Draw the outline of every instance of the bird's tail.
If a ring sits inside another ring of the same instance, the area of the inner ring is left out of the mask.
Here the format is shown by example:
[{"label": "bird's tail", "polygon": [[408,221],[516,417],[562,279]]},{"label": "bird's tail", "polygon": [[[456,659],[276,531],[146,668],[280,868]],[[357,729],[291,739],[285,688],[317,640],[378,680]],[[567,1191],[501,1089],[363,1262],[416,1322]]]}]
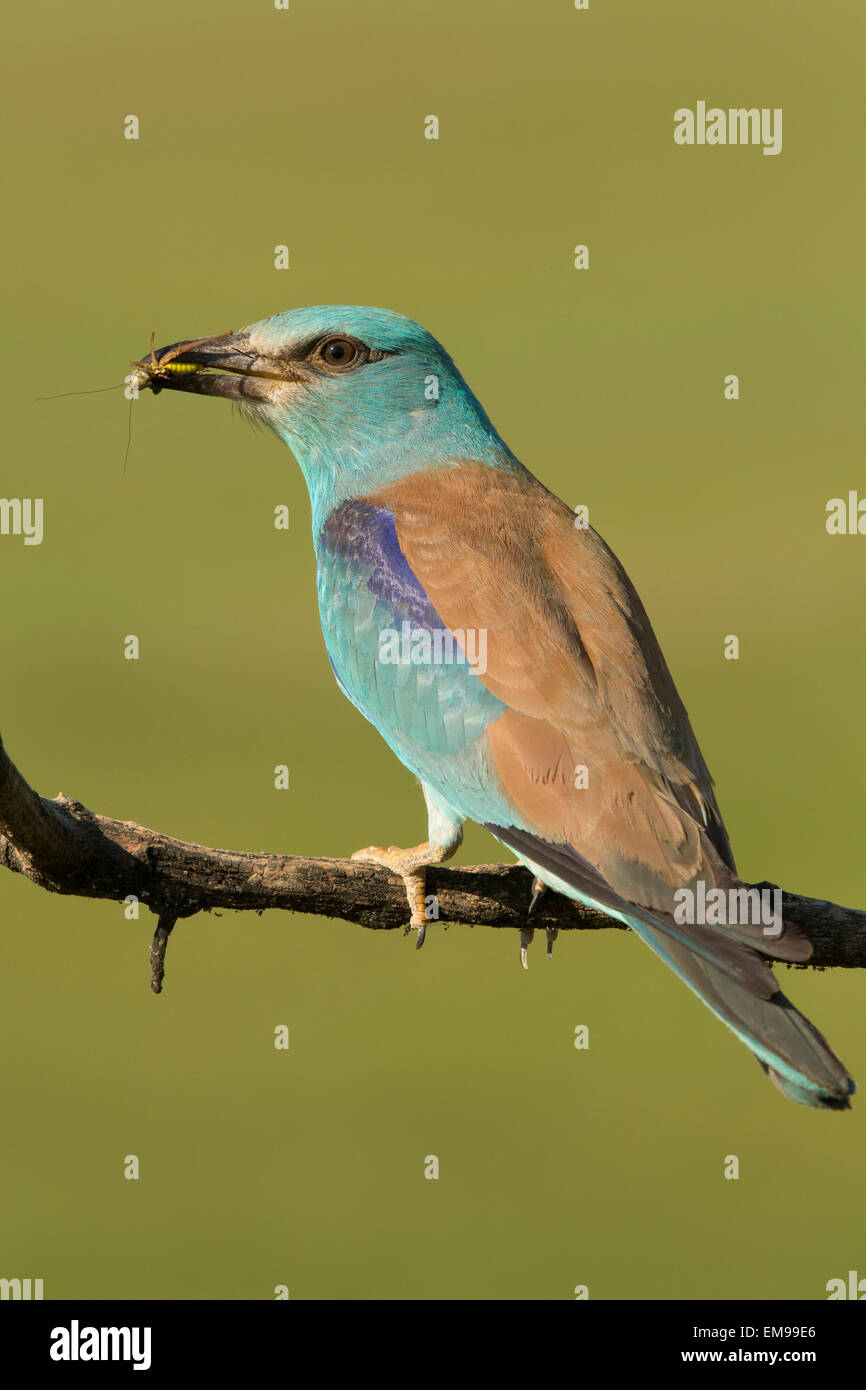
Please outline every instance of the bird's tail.
[{"label": "bird's tail", "polygon": [[[823,1036],[783,995],[767,963],[743,935],[718,927],[700,925],[678,926],[672,919],[621,899],[593,866],[569,846],[553,846],[525,831],[491,825],[486,827],[515,853],[540,879],[559,892],[595,907],[628,925],[751,1050],[766,1073],[787,1097],[801,1104],[824,1109],[847,1109],[856,1085]],[[795,929],[787,927],[778,940],[760,944],[764,954],[795,961],[807,960],[812,947]]]},{"label": "bird's tail", "polygon": [[682,939],[681,930],[659,918],[661,926],[641,920],[643,913],[628,918],[628,924],[655,951],[729,1028],[749,1047],[768,1076],[787,1097],[799,1103],[819,1108],[848,1109],[850,1096],[856,1088],[845,1067],[822,1035],[791,1003],[781,991],[771,971],[749,946],[737,942],[735,955],[752,956],[776,987],[772,994],[756,993],[750,978],[754,972],[751,961],[744,960],[742,970],[720,953],[714,958],[713,947],[720,928],[687,928],[688,934],[697,930],[703,939],[700,943]]}]

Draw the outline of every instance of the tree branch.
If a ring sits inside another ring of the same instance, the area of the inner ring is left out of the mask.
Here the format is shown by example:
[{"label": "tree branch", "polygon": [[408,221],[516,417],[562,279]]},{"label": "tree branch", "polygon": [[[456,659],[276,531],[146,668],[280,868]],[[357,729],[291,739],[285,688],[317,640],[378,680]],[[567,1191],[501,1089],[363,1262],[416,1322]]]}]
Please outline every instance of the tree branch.
[{"label": "tree branch", "polygon": [[[176,920],[211,909],[254,910],[279,909],[338,918],[374,929],[390,930],[407,926],[408,908],[402,882],[387,870],[353,861],[226,851],[181,841],[135,824],[98,815],[61,794],[54,801],[39,796],[20,775],[0,742],[0,864],[52,892],[120,902],[133,896],[157,915],[158,923],[151,952],[152,989],[161,992],[167,938]],[[487,865],[452,869],[433,867],[427,871],[428,893],[437,896],[439,921],[521,930],[525,935],[529,926],[549,930],[623,928],[608,916],[552,893],[544,895],[528,918],[532,878],[520,865]],[[808,967],[866,967],[866,912],[784,892],[782,915],[800,928],[815,946]]]}]

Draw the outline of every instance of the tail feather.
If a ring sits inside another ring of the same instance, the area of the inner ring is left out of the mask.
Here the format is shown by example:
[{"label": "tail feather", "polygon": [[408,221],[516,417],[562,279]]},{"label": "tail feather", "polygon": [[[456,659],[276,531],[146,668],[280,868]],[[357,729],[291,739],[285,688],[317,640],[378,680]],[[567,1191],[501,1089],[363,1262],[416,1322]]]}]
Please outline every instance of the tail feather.
[{"label": "tail feather", "polygon": [[766,954],[794,960],[807,959],[811,948],[799,932],[787,926],[778,941],[749,943],[741,935],[710,926],[679,926],[671,919],[621,899],[594,867],[568,846],[551,845],[518,828],[489,825],[488,829],[524,861],[533,872],[556,891],[596,907],[628,925],[750,1049],[775,1085],[789,1098],[801,1104],[826,1109],[847,1109],[856,1085],[824,1037],[781,992],[772,971],[754,946],[760,945]]},{"label": "tail feather", "polygon": [[[790,1099],[819,1108],[849,1108],[848,1096],[856,1089],[843,1064],[820,1033],[778,989],[769,997],[759,997],[730,976],[729,972],[691,951],[663,930],[635,918],[629,925],[663,958],[715,1014],[749,1047],[771,1079]],[[750,947],[739,946],[739,950],[752,954]]]},{"label": "tail feather", "polygon": [[[784,1078],[777,1072],[758,1059],[762,1068],[776,1087],[789,1099],[799,1104],[825,1109],[844,1110],[850,1109],[850,1103],[847,1094],[838,1096],[826,1095],[818,1099],[803,1086]],[[857,1089],[849,1077],[850,1095]]]}]

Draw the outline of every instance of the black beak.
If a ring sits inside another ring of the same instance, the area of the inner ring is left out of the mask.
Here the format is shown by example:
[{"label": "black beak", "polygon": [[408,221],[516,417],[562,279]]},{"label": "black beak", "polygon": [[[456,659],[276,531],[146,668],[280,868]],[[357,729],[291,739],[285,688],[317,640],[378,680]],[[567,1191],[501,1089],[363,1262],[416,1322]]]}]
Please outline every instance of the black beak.
[{"label": "black beak", "polygon": [[163,388],[237,400],[272,401],[275,382],[290,382],[296,378],[288,363],[260,356],[251,348],[247,334],[243,332],[228,333],[208,338],[181,341],[156,349],[133,365],[139,375],[140,384],[148,387],[156,394]]}]

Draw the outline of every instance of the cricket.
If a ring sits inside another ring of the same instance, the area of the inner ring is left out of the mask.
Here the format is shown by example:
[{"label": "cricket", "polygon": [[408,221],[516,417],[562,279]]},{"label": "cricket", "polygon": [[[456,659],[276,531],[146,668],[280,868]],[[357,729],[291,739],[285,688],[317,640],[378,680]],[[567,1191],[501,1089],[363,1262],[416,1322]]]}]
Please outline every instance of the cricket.
[{"label": "cricket", "polygon": [[131,363],[134,371],[128,380],[131,387],[135,390],[147,387],[156,395],[161,390],[160,379],[173,375],[190,375],[204,370],[203,366],[191,363],[182,363],[175,360],[181,353],[231,336],[232,330],[220,334],[175,344],[163,351],[159,358],[155,352],[155,329],[151,335],[151,345],[149,357]]}]

